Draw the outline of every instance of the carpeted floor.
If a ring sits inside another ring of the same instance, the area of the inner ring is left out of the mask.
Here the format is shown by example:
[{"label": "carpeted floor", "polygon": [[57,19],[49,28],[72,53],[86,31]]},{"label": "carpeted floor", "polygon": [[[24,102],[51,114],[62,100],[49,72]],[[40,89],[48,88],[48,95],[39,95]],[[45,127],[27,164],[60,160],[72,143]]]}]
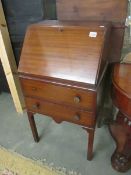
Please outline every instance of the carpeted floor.
[{"label": "carpeted floor", "polygon": [[0,175],[63,175],[63,173],[61,173],[50,167],[49,166],[38,163],[37,162],[30,159],[25,158],[25,157],[18,154],[14,152],[8,151],[7,149],[0,147]]},{"label": "carpeted floor", "polygon": [[0,175],[19,175],[7,169],[4,169],[4,170],[0,172]]},{"label": "carpeted floor", "polygon": [[[87,135],[85,130],[76,125],[71,124],[64,122],[59,125],[54,122],[51,118],[47,117],[40,117],[40,115],[36,115],[36,121],[38,129],[39,134],[41,138],[40,143],[34,143],[31,132],[26,115],[26,114],[19,116],[16,112],[10,95],[3,92],[0,96],[0,145],[12,152],[17,152],[17,153],[33,160],[37,161],[37,163],[43,164],[53,168],[64,172],[69,175],[112,175],[117,175],[122,174],[113,170],[110,163],[110,158],[115,148],[114,142],[110,135],[107,127],[97,128],[95,137],[94,150],[94,157],[92,161],[86,161]],[[131,175],[131,169],[129,172],[125,173],[125,175]]]}]

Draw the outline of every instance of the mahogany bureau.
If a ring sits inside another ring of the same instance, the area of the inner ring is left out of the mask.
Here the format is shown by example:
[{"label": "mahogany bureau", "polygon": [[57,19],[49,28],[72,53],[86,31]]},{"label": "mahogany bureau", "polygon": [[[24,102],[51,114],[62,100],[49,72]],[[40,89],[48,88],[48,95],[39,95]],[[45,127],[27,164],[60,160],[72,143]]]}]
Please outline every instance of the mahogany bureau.
[{"label": "mahogany bureau", "polygon": [[34,138],[37,143],[39,139],[34,119],[34,114],[37,113],[43,114],[52,117],[57,122],[68,121],[80,125],[89,132],[88,145],[88,160],[92,159],[93,146],[94,134],[97,116],[99,109],[100,102],[102,91],[102,80],[108,64],[107,53],[108,55],[108,47],[110,31],[110,27],[109,23],[103,22],[67,22],[49,21],[45,21],[40,23],[29,26],[25,38],[18,70],[21,83],[26,104],[28,116]]}]

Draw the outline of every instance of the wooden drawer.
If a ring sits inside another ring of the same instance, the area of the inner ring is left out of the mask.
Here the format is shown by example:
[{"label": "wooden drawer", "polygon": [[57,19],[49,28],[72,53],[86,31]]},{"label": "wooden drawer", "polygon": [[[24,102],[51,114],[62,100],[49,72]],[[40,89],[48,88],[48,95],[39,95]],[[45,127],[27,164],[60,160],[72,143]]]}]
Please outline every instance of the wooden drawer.
[{"label": "wooden drawer", "polygon": [[96,106],[96,93],[92,91],[86,90],[81,90],[73,88],[66,87],[55,85],[48,83],[43,82],[35,80],[25,79],[21,78],[21,82],[23,90],[25,96],[32,97],[36,97],[46,100],[54,102],[61,104],[65,104],[79,108],[84,108],[90,111],[91,111],[95,110]]},{"label": "wooden drawer", "polygon": [[73,108],[71,108],[67,106],[60,105],[53,103],[33,98],[27,98],[29,97],[25,98],[26,104],[28,111],[34,112],[37,113],[44,114],[50,116],[55,119],[58,123],[63,121],[67,121],[78,124],[84,126],[90,127],[94,127],[95,125],[95,114],[91,113],[93,112],[89,112],[81,110],[80,110]]}]

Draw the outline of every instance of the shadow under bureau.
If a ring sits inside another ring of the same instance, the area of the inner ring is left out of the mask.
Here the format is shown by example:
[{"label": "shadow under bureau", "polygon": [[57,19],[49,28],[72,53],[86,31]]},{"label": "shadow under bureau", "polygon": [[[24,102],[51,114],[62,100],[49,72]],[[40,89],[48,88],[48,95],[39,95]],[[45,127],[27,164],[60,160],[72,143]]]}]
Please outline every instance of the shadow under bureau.
[{"label": "shadow under bureau", "polygon": [[39,139],[34,118],[34,114],[37,113],[43,114],[51,117],[58,123],[65,121],[71,122],[79,125],[88,131],[89,135],[88,142],[88,160],[92,159],[93,146],[94,134],[97,116],[100,108],[103,84],[103,77],[108,64],[108,58],[107,60],[110,29],[110,25],[105,22],[69,22],[49,21],[45,21],[40,23],[29,26],[25,37],[18,71],[25,99],[28,116],[35,142],[39,141]]}]

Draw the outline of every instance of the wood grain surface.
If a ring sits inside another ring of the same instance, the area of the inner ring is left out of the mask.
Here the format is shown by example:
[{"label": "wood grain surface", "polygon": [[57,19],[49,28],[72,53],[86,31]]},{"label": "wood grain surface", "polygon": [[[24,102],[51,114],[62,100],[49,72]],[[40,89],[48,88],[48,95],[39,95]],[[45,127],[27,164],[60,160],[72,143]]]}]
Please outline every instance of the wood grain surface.
[{"label": "wood grain surface", "polygon": [[57,18],[60,20],[96,20],[105,21],[120,22],[124,22],[127,14],[127,6],[128,0],[70,0],[56,0],[57,6]]},{"label": "wood grain surface", "polygon": [[65,121],[71,122],[79,125],[88,131],[89,135],[88,140],[88,151],[87,159],[91,160],[93,156],[93,145],[96,120],[98,113],[98,106],[100,106],[101,100],[99,100],[101,95],[101,88],[103,84],[102,80],[108,64],[108,59],[110,28],[110,24],[107,22],[72,22],[47,21],[32,25],[28,29],[25,39],[18,70],[23,91],[26,103],[27,113],[35,142],[39,140],[34,119],[34,114],[38,113],[50,116],[58,123]]},{"label": "wood grain surface", "polygon": [[[24,45],[21,56],[19,68],[19,72],[22,73],[29,74],[37,76],[48,77],[56,79],[61,79],[71,81],[84,83],[92,85],[96,85],[99,79],[100,68],[104,69],[104,66],[100,67],[104,59],[104,63],[105,65],[109,57],[104,52],[104,47],[107,40],[109,25],[106,23],[90,23],[92,22],[78,23],[66,22],[50,21],[45,22],[35,25],[33,25],[29,28],[25,38]],[[91,31],[96,33],[96,37],[89,37]]]},{"label": "wood grain surface", "polygon": [[59,123],[63,121],[66,121],[81,125],[87,127],[94,127],[95,121],[95,114],[91,112],[85,111],[80,110],[76,108],[70,108],[66,106],[52,103],[45,101],[40,100],[35,98],[25,98],[26,103],[28,110],[29,111],[33,112],[47,115],[51,117],[57,122]]},{"label": "wood grain surface", "polygon": [[119,88],[121,92],[122,90],[124,95],[125,94],[128,98],[130,98],[131,100],[131,64],[126,64],[127,63],[123,64],[115,64],[114,69],[113,84]]},{"label": "wood grain surface", "polygon": [[131,73],[131,65],[129,64],[116,64],[114,68],[113,83],[112,98],[114,103],[120,110],[120,111],[128,117],[131,117],[131,75],[130,77]]},{"label": "wood grain surface", "polygon": [[109,61],[110,63],[115,62],[119,62],[121,57],[121,51],[123,44],[124,35],[125,27],[125,23],[127,15],[128,7],[128,0],[71,0],[73,1],[65,0],[56,0],[57,10],[57,16],[58,20],[64,20],[71,21],[69,20],[82,21],[86,21],[84,20],[93,21],[108,21],[112,22],[112,26],[110,38],[110,44]]},{"label": "wood grain surface", "polygon": [[110,128],[111,134],[116,142],[116,149],[113,154],[111,158],[111,162],[114,169],[120,172],[124,172],[128,171],[131,167],[131,75],[131,64],[116,64],[114,67],[113,78],[112,99],[114,104],[118,109],[119,111],[113,124],[111,124],[109,128]]},{"label": "wood grain surface", "polygon": [[28,97],[30,96],[35,97],[57,103],[65,105],[72,106],[79,108],[83,108],[90,111],[94,110],[95,104],[96,106],[96,101],[97,95],[95,91],[86,90],[82,90],[69,87],[63,87],[56,84],[57,85],[54,85],[50,83],[44,83],[46,82],[30,79],[20,78],[23,91],[24,95]]}]

